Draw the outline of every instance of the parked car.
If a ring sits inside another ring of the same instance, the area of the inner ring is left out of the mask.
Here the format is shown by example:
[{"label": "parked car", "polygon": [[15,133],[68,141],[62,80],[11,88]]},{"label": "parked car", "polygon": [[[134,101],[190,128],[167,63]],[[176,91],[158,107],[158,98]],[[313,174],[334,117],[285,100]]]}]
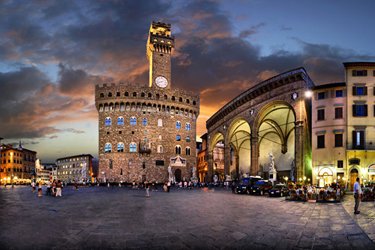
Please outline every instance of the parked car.
[{"label": "parked car", "polygon": [[276,184],[274,187],[269,190],[269,196],[271,197],[274,196],[272,197],[280,196],[278,197],[288,196],[289,190],[286,186],[285,184]]},{"label": "parked car", "polygon": [[263,195],[269,191],[272,187],[272,182],[271,182],[267,180],[258,180],[255,184],[250,187],[250,194],[258,194]]},{"label": "parked car", "polygon": [[251,177],[242,178],[238,184],[237,185],[235,189],[235,193],[240,194],[249,194],[250,192],[250,187],[256,183],[257,181],[263,179],[259,176],[249,176]]}]

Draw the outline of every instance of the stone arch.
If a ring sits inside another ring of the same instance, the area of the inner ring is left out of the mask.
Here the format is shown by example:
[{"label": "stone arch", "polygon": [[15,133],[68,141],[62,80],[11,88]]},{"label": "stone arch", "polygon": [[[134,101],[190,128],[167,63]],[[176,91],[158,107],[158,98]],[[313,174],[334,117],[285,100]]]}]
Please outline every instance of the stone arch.
[{"label": "stone arch", "polygon": [[226,144],[228,145],[225,149],[225,158],[229,160],[226,161],[227,174],[230,174],[232,178],[236,179],[240,177],[241,175],[250,173],[251,165],[251,128],[247,120],[242,117],[238,117],[232,121],[228,128],[226,137],[227,139]]},{"label": "stone arch", "polygon": [[222,182],[225,178],[225,164],[224,160],[225,148],[225,139],[224,135],[220,132],[217,132],[213,137],[209,145],[210,147],[209,151],[210,157],[209,157],[212,162],[212,169],[208,170],[212,172],[212,176],[216,175]]},{"label": "stone arch", "polygon": [[260,171],[266,176],[268,175],[270,159],[269,158],[269,154],[274,155],[276,171],[280,172],[277,177],[284,176],[289,176],[293,167],[292,162],[295,162],[295,151],[296,147],[295,142],[295,134],[296,114],[294,108],[288,102],[277,100],[266,104],[261,108],[256,117],[254,123],[254,133],[257,138],[257,145],[258,143],[257,151],[258,151]]}]

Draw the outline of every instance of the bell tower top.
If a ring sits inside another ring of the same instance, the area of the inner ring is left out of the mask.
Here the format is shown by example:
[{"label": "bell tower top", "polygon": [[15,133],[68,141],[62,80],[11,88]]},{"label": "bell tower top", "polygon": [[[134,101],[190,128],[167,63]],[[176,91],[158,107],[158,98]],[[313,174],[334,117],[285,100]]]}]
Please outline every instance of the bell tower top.
[{"label": "bell tower top", "polygon": [[169,24],[158,22],[152,22],[150,27],[149,34],[146,46],[147,52],[147,57],[149,61],[149,86],[159,88],[170,88],[171,84],[171,54],[174,47],[174,38],[171,34],[171,25]]}]

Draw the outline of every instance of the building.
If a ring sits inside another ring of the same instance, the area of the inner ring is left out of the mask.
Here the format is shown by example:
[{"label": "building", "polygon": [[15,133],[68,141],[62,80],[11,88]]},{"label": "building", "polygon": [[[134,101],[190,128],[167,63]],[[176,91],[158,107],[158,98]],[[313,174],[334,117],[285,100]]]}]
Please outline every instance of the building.
[{"label": "building", "polygon": [[[242,93],[226,104],[206,121],[207,132],[207,160],[208,164],[207,181],[212,181],[215,175],[230,176],[232,180],[249,175],[259,175],[268,179],[271,164],[270,158],[274,159],[278,180],[283,181],[287,178],[294,181],[306,178],[311,178],[312,174],[311,149],[311,99],[305,97],[305,92],[313,88],[314,84],[304,68],[297,68],[275,76],[257,84]],[[219,156],[224,153],[223,159]]]},{"label": "building", "polygon": [[171,25],[154,21],[150,27],[149,34],[146,45],[149,68],[149,84],[104,84],[96,86],[95,99],[99,120],[99,180],[105,182],[131,182],[152,181],[163,182],[168,180],[168,166],[171,166],[176,181],[191,178],[193,169],[196,165],[196,121],[199,114],[199,106],[200,100],[198,94],[172,87],[171,57],[174,47],[174,38],[171,34]]},{"label": "building", "polygon": [[375,96],[375,62],[344,62],[345,70],[345,74],[347,89],[347,96],[346,100],[347,110],[347,156],[347,173],[349,186],[351,189],[357,177],[361,177],[363,182],[370,181],[375,182]]},{"label": "building", "polygon": [[16,183],[31,183],[31,179],[35,178],[35,163],[37,152],[23,148],[20,142],[19,147],[15,148],[11,145],[1,145],[0,150],[0,179],[2,183],[9,183],[7,184]]},{"label": "building", "polygon": [[85,183],[90,182],[93,174],[92,167],[92,162],[93,156],[89,154],[84,154],[80,155],[77,155],[60,158],[56,160],[57,172],[57,179],[62,181],[66,183],[75,183],[73,182],[81,183]]},{"label": "building", "polygon": [[346,128],[346,98],[347,94],[345,81],[337,83],[331,83],[317,86],[313,88],[312,103],[312,154],[313,176],[312,183],[322,187],[337,181],[345,181],[347,177],[346,173],[347,169],[346,158],[346,139],[347,135]]},{"label": "building", "polygon": [[207,132],[200,137],[202,140],[201,146],[197,156],[197,166],[198,178],[200,182],[206,182],[206,176],[208,171],[207,152]]},{"label": "building", "polygon": [[36,180],[37,184],[39,182],[46,183],[49,181],[51,181],[52,171],[52,169],[51,168],[47,168],[46,166],[41,164],[39,159],[37,159],[35,164],[36,176]]}]

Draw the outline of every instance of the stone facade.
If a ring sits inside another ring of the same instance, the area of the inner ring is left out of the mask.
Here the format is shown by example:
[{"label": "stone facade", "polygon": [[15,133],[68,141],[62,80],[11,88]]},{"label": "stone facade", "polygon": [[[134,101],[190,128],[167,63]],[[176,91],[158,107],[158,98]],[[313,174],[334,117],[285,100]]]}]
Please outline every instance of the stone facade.
[{"label": "stone facade", "polygon": [[[199,114],[199,95],[191,92],[171,87],[170,58],[174,41],[170,34],[170,25],[161,23],[152,23],[147,44],[147,56],[150,62],[150,79],[149,86],[138,84],[104,84],[96,86],[95,94],[96,106],[98,111],[99,137],[99,180],[103,182],[131,182],[152,181],[163,182],[168,180],[168,166],[170,165],[177,181],[191,178],[192,172],[192,167],[196,166],[196,121]],[[162,87],[154,83],[155,79],[161,76],[167,80],[167,85]],[[182,162],[175,163],[173,159],[180,155]]]},{"label": "stone facade", "polygon": [[[206,124],[208,132],[208,169],[207,174],[209,182],[215,174],[214,165],[214,149],[218,143],[224,143],[224,175],[230,175],[234,178],[238,178],[244,174],[251,175],[261,175],[267,178],[268,163],[260,165],[260,158],[267,159],[269,153],[278,154],[275,158],[276,166],[281,180],[286,177],[297,180],[306,175],[311,177],[311,132],[309,111],[312,99],[305,99],[305,92],[315,86],[303,68],[299,68],[278,75],[256,85],[235,98],[209,118]],[[267,152],[261,151],[260,147],[270,134],[275,138],[277,147],[276,151],[266,148]],[[287,164],[280,164],[287,153],[291,155]]]},{"label": "stone facade", "polygon": [[13,148],[12,145],[0,145],[0,178],[2,183],[30,183],[31,179],[35,177],[35,164],[37,152],[22,148],[21,144],[18,148]]},{"label": "stone facade", "polygon": [[62,181],[66,183],[71,183],[75,182],[80,183],[86,183],[90,181],[93,172],[92,169],[92,162],[93,156],[89,154],[85,154],[81,155],[77,155],[60,158],[56,160],[57,172],[57,179]]}]

